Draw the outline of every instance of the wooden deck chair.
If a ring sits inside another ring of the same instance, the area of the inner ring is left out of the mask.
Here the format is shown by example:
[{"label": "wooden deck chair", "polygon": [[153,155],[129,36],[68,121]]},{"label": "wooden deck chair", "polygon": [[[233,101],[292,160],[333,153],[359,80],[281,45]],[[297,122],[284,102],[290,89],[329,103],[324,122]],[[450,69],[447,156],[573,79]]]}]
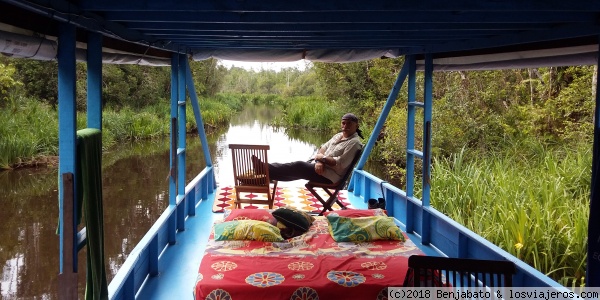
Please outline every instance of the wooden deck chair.
[{"label": "wooden deck chair", "polygon": [[[325,183],[312,182],[310,181],[305,184],[305,187],[309,190],[311,194],[321,202],[323,206],[323,208],[319,215],[323,215],[324,212],[328,210],[333,210],[332,206],[336,203],[343,209],[346,208],[337,197],[340,191],[345,188],[347,181],[352,173],[355,166],[362,153],[362,148],[355,155],[345,174],[338,182],[329,184]],[[329,197],[325,201],[314,188],[320,188],[327,193]]]},{"label": "wooden deck chair", "polygon": [[[277,181],[270,182],[268,167],[267,151],[270,149],[269,145],[257,145],[235,144],[230,144],[229,147],[232,152],[234,182],[234,186],[236,194],[235,207],[240,209],[242,203],[255,204],[264,204],[268,205],[269,209],[272,209],[277,186]],[[261,162],[255,168],[252,157],[256,157]],[[267,199],[261,198],[254,194],[265,194]],[[271,183],[273,183],[273,187],[271,189]]]},{"label": "wooden deck chair", "polygon": [[512,287],[512,277],[516,272],[516,268],[513,262],[506,260],[489,260],[458,258],[438,257],[433,256],[411,255],[408,260],[408,271],[404,282],[404,286],[424,287],[484,287],[489,288],[508,287]]}]

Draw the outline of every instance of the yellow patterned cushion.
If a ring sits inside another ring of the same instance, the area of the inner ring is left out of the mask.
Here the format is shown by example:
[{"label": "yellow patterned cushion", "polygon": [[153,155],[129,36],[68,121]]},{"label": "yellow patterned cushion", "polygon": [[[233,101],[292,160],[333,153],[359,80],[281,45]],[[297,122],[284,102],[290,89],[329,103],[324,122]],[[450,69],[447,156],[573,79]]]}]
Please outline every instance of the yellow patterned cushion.
[{"label": "yellow patterned cushion", "polygon": [[388,216],[386,210],[379,208],[374,209],[348,209],[331,211],[327,211],[322,215],[327,216],[331,215],[333,216],[337,216],[353,218],[359,217],[380,216]]},{"label": "yellow patterned cushion", "polygon": [[229,213],[224,219],[224,221],[252,220],[264,221],[272,225],[277,226],[277,220],[273,216],[269,210],[263,209],[232,209]]},{"label": "yellow patterned cushion", "polygon": [[235,240],[251,240],[269,242],[279,242],[283,241],[280,231],[277,227],[266,222],[255,220],[239,220],[237,221],[232,221],[215,224],[214,229],[214,238],[216,241]]},{"label": "yellow patterned cushion", "polygon": [[392,217],[377,216],[352,218],[329,215],[327,218],[329,225],[329,231],[331,235],[336,242],[356,242],[356,243],[373,241],[378,240],[394,240],[405,241],[404,236],[398,226],[396,226]]},{"label": "yellow patterned cushion", "polygon": [[257,174],[252,170],[251,170],[239,175],[238,175],[237,179],[244,184],[251,185],[265,185],[266,183],[266,175],[264,174]]}]

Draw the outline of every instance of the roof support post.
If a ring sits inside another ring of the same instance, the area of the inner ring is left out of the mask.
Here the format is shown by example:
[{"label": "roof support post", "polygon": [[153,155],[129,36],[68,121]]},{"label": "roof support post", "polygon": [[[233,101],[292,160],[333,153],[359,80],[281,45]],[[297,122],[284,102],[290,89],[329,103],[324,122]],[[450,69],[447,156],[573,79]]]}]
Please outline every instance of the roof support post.
[{"label": "roof support post", "polygon": [[[76,71],[75,66],[75,27],[70,24],[61,24],[59,36],[58,59],[58,103],[59,125],[59,188],[60,208],[60,220],[63,220],[64,195],[62,174],[69,173],[76,174],[75,166],[76,154],[76,110],[75,75]],[[60,272],[63,273],[63,259],[62,254],[71,255],[72,249],[63,249],[63,243],[61,239],[60,246],[61,257],[60,262]],[[72,224],[66,224],[62,223],[61,222],[59,231],[62,238],[65,226],[72,226]],[[75,191],[70,191],[74,195],[76,195]],[[78,211],[75,207],[73,211]]]},{"label": "roof support post", "polygon": [[178,81],[178,143],[177,147],[178,157],[177,168],[178,172],[177,185],[177,195],[182,197],[185,193],[185,185],[186,163],[186,107],[185,103],[186,99],[186,69],[187,59],[185,54],[179,54]]},{"label": "roof support post", "polygon": [[102,35],[98,33],[88,32],[87,53],[87,127],[90,128],[102,129],[102,40]]},{"label": "roof support post", "polygon": [[[600,286],[600,176],[600,99],[598,82],[596,84],[595,106],[594,119],[594,132],[593,155],[592,165],[591,188],[590,209],[588,229],[588,243],[587,266],[585,279],[587,287],[596,287]],[[600,68],[600,61],[598,61],[596,73]],[[600,48],[598,52],[600,53]]]},{"label": "roof support post", "polygon": [[186,135],[187,131],[186,122],[187,118],[186,113],[186,70],[187,58],[185,54],[179,54],[178,81],[178,120],[177,124],[178,129],[177,162],[177,195],[176,199],[177,207],[177,215],[176,219],[177,225],[177,230],[181,231],[185,231],[185,217],[187,214],[187,208],[185,195],[186,177]]},{"label": "roof support post", "polygon": [[423,206],[430,206],[430,201],[431,157],[431,132],[432,110],[432,106],[433,98],[432,100],[433,82],[433,59],[431,54],[425,54],[424,93],[423,129],[424,131],[423,138],[423,149],[422,172],[423,176],[422,191],[422,198]]},{"label": "roof support post", "polygon": [[[430,207],[430,198],[431,146],[431,132],[432,108],[433,72],[433,60],[432,55],[428,53],[425,56],[424,93],[423,128],[423,148],[422,171],[422,207]],[[425,246],[431,242],[431,233],[432,231],[431,216],[430,212],[424,210],[422,218],[422,234],[421,241]]]},{"label": "roof support post", "polygon": [[76,192],[76,167],[75,163],[76,159],[76,75],[75,41],[76,29],[73,24],[61,23],[59,28],[58,49],[58,85],[59,147],[59,175],[58,179],[59,199],[59,254],[60,258],[59,269],[59,291],[62,299],[77,299],[77,264],[74,260],[77,256],[77,246],[75,233],[77,229],[76,224],[78,208],[74,196]]},{"label": "roof support post", "polygon": [[[406,148],[407,150],[415,148],[414,135],[414,129],[416,109],[418,109],[410,103],[416,103],[416,58],[413,54],[409,56],[406,56],[406,61],[409,65],[409,70],[407,88],[408,88],[407,119],[406,142]],[[405,175],[406,181],[406,196],[409,198],[414,196],[414,170],[415,156],[412,151],[407,151],[406,171]]]},{"label": "roof support post", "polygon": [[176,160],[177,145],[176,141],[177,137],[177,124],[172,120],[177,120],[177,115],[178,111],[177,107],[178,95],[178,78],[179,58],[179,54],[173,54],[171,61],[171,119],[170,138],[171,142],[170,153],[170,164],[169,187],[169,205],[175,205],[176,203],[177,190],[176,173],[176,168],[177,158]]}]

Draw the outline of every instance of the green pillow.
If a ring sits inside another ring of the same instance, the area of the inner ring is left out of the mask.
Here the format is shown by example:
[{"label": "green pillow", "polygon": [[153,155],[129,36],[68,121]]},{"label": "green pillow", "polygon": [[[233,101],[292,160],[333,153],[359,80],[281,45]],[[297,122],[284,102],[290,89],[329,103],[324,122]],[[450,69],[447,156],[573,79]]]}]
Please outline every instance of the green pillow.
[{"label": "green pillow", "polygon": [[352,218],[329,215],[327,218],[329,225],[329,231],[331,235],[336,242],[366,242],[378,240],[394,240],[405,241],[404,235],[403,235],[398,226],[396,226],[392,217],[378,216]]},{"label": "green pillow", "polygon": [[311,226],[314,219],[311,215],[306,212],[290,207],[280,207],[271,213],[276,219],[287,227],[295,229],[304,232],[308,231],[309,227]]},{"label": "green pillow", "polygon": [[214,229],[214,241],[241,240],[251,240],[267,242],[279,242],[283,241],[280,231],[277,227],[266,222],[255,220],[239,220],[235,221],[231,221],[215,224]]}]

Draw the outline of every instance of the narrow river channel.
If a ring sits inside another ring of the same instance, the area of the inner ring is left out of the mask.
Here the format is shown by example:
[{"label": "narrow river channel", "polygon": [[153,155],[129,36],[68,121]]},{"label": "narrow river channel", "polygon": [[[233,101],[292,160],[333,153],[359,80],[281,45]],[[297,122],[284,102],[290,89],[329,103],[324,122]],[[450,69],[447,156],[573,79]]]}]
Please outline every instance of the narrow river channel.
[{"label": "narrow river channel", "polygon": [[[59,262],[58,237],[55,233],[58,218],[57,169],[24,169],[0,172],[0,260],[2,266],[0,281],[0,299],[57,299]],[[131,251],[168,205],[168,190],[169,140],[145,141],[125,144],[103,151],[103,187],[105,234],[105,250],[109,283]],[[270,144],[269,161],[282,162],[308,159],[317,148],[332,135],[327,132],[287,131],[269,125],[280,115],[267,107],[250,106],[234,117],[228,127],[216,129],[208,135],[210,152],[214,165],[217,182],[221,185],[231,184],[233,180],[230,154],[228,148],[228,143]],[[188,135],[187,164],[187,181],[191,180],[205,166],[198,135]],[[85,249],[79,254],[79,294],[82,299],[85,289]],[[366,170],[382,168],[367,165]]]}]

